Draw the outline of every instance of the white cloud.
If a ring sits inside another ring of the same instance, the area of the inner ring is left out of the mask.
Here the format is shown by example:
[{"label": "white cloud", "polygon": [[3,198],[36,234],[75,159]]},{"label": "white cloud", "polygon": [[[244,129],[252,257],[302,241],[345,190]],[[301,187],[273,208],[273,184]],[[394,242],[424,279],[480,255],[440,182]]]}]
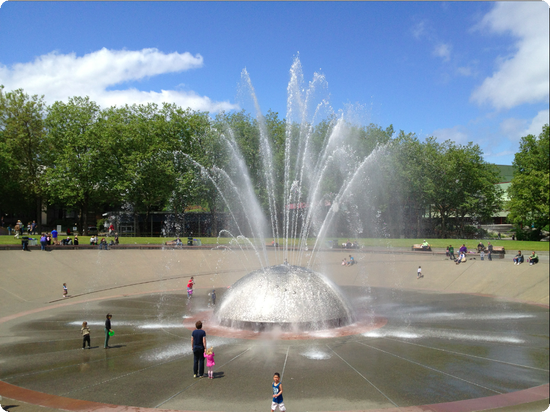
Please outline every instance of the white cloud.
[{"label": "white cloud", "polygon": [[526,129],[527,121],[523,119],[509,118],[504,120],[500,124],[499,129],[501,134],[506,137],[513,142],[519,142],[522,132]]},{"label": "white cloud", "polygon": [[[230,110],[236,107],[228,102],[213,102],[210,98],[191,92],[173,90],[149,91],[141,91],[134,88],[123,87],[124,83],[132,82],[167,73],[178,73],[203,66],[203,58],[198,54],[194,56],[187,52],[166,54],[156,49],[144,49],[136,51],[120,50],[111,50],[103,49],[78,57],[75,53],[67,54],[59,54],[55,52],[40,56],[32,62],[15,64],[9,68],[5,66],[0,66],[0,82],[8,90],[23,88],[26,93],[42,95],[50,102],[58,100],[65,101],[72,96],[88,96],[102,106],[152,102],[159,104],[163,102],[174,103],[185,108],[215,112],[223,110]],[[118,90],[113,90],[113,86],[119,86]]]},{"label": "white cloud", "polygon": [[458,67],[457,69],[457,73],[462,76],[468,77],[470,76],[474,76],[474,72],[472,68],[470,67]]},{"label": "white cloud", "polygon": [[443,43],[438,45],[434,48],[433,54],[437,56],[442,58],[445,61],[449,61],[450,59],[451,46]]},{"label": "white cloud", "polygon": [[548,102],[550,89],[549,75],[549,21],[548,6],[541,2],[497,2],[494,7],[482,20],[479,27],[486,28],[497,34],[511,34],[518,39],[515,44],[515,53],[510,56],[501,56],[497,62],[498,69],[479,86],[472,94],[470,100],[478,104],[487,103],[497,109],[508,109],[526,103]]},{"label": "white cloud", "polygon": [[458,73],[463,76],[470,76],[472,75],[472,71],[471,68],[467,67],[458,67],[457,70]]},{"label": "white cloud", "polygon": [[441,141],[451,140],[458,144],[464,145],[471,141],[468,131],[462,126],[455,126],[451,128],[437,129],[431,134],[436,137]]},{"label": "white cloud", "polygon": [[537,136],[542,132],[542,128],[544,125],[549,123],[550,110],[546,109],[538,112],[536,116],[531,120],[510,118],[501,122],[500,127],[500,132],[510,140],[515,143],[519,143],[521,138],[530,134]]},{"label": "white cloud", "polygon": [[530,134],[537,136],[542,132],[542,129],[545,124],[550,124],[550,110],[546,109],[539,112],[531,122],[527,128],[522,135],[523,136]]},{"label": "white cloud", "polygon": [[414,27],[412,29],[413,36],[418,39],[419,39],[425,35],[426,33],[426,23],[425,21],[421,21],[414,25]]}]

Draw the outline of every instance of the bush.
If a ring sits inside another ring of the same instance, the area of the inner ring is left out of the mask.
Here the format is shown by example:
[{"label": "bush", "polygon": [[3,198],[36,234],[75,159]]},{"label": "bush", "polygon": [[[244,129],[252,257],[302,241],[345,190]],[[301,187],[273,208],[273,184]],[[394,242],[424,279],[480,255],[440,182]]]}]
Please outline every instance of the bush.
[{"label": "bush", "polygon": [[[104,224],[107,219],[101,218],[102,219],[98,219],[95,226],[97,227],[99,231],[103,231],[104,229]],[[92,226],[94,225],[89,224]]]},{"label": "bush", "polygon": [[541,241],[539,240],[543,237],[541,231],[537,229],[533,229],[526,227],[527,228],[522,228],[518,226],[513,229],[514,230],[516,234],[516,238],[517,240],[526,241]]}]

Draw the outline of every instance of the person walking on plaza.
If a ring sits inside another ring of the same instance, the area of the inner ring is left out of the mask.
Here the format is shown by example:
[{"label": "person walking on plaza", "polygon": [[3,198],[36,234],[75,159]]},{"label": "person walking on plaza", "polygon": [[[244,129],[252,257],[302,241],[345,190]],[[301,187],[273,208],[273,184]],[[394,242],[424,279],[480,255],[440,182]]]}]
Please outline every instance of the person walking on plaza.
[{"label": "person walking on plaza", "polygon": [[202,378],[204,374],[204,356],[206,345],[206,334],[204,330],[202,330],[202,323],[200,320],[195,323],[196,329],[192,333],[191,341],[192,349],[194,356],[193,370],[194,374],[194,378]]},{"label": "person walking on plaza", "polygon": [[68,289],[66,283],[63,283],[63,298],[66,298],[68,295]]},{"label": "person walking on plaza", "polygon": [[57,240],[58,236],[58,233],[56,229],[53,229],[51,233],[52,237],[52,241],[53,245],[57,245],[58,244]]},{"label": "person walking on plaza", "polygon": [[417,279],[423,278],[421,266],[419,266],[417,272]]},{"label": "person walking on plaza", "polygon": [[273,376],[272,391],[272,400],[271,411],[274,412],[278,407],[280,411],[287,411],[283,401],[283,390],[282,383],[280,380],[280,375],[277,371]]},{"label": "person walking on plaza", "polygon": [[110,336],[109,332],[112,332],[111,325],[111,321],[112,315],[108,313],[106,316],[105,326],[104,328],[105,336],[104,349],[108,349],[110,348],[109,343]]},{"label": "person walking on plaza", "polygon": [[92,349],[90,347],[90,330],[88,326],[86,321],[85,321],[82,323],[81,332],[83,338],[82,349],[85,349],[86,345],[86,342],[88,345],[88,349]]},{"label": "person walking on plaza", "polygon": [[193,292],[193,287],[195,282],[194,281],[194,277],[191,277],[189,281],[188,280],[187,288],[188,298],[189,300],[192,296]]},{"label": "person walking on plaza", "polygon": [[215,365],[213,347],[211,347],[205,351],[206,364],[208,371],[208,377],[209,379],[213,379],[213,368]]}]

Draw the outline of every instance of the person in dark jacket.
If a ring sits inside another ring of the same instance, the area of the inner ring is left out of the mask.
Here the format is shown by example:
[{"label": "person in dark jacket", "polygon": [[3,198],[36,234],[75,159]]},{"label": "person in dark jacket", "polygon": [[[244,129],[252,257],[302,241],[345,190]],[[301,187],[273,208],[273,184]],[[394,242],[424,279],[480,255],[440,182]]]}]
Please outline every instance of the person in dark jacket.
[{"label": "person in dark jacket", "polygon": [[195,378],[202,378],[204,374],[204,354],[206,347],[206,334],[204,330],[202,330],[202,323],[200,320],[195,323],[196,329],[192,333],[191,343],[194,356],[194,360],[193,369]]},{"label": "person in dark jacket", "polygon": [[107,349],[111,347],[108,345],[110,337],[109,331],[110,332],[112,332],[111,325],[111,321],[112,315],[108,313],[106,316],[105,327],[104,329],[105,333],[105,338],[104,349]]}]

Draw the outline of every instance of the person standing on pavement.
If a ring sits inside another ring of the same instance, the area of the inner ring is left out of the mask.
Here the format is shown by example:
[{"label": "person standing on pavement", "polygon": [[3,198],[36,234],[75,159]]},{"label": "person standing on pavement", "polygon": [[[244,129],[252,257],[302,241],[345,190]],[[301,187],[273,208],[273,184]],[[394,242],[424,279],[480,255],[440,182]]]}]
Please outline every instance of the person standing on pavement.
[{"label": "person standing on pavement", "polygon": [[272,391],[273,395],[272,396],[272,400],[271,411],[274,412],[278,407],[280,411],[287,411],[283,401],[283,390],[282,383],[280,380],[280,375],[277,371],[273,376]]},{"label": "person standing on pavement", "polygon": [[90,329],[86,321],[85,321],[82,323],[81,332],[83,338],[82,349],[85,349],[86,345],[86,342],[88,345],[88,349],[91,349],[90,344],[91,343],[90,338]]},{"label": "person standing on pavement", "polygon": [[111,347],[108,345],[110,336],[109,332],[112,332],[111,325],[111,321],[112,315],[108,313],[106,316],[105,326],[104,328],[105,336],[104,349],[107,349]]},{"label": "person standing on pavement", "polygon": [[191,343],[194,356],[194,362],[193,366],[194,378],[202,378],[204,374],[204,354],[206,347],[206,334],[204,330],[202,330],[202,323],[200,320],[195,323],[196,329],[192,333]]}]

